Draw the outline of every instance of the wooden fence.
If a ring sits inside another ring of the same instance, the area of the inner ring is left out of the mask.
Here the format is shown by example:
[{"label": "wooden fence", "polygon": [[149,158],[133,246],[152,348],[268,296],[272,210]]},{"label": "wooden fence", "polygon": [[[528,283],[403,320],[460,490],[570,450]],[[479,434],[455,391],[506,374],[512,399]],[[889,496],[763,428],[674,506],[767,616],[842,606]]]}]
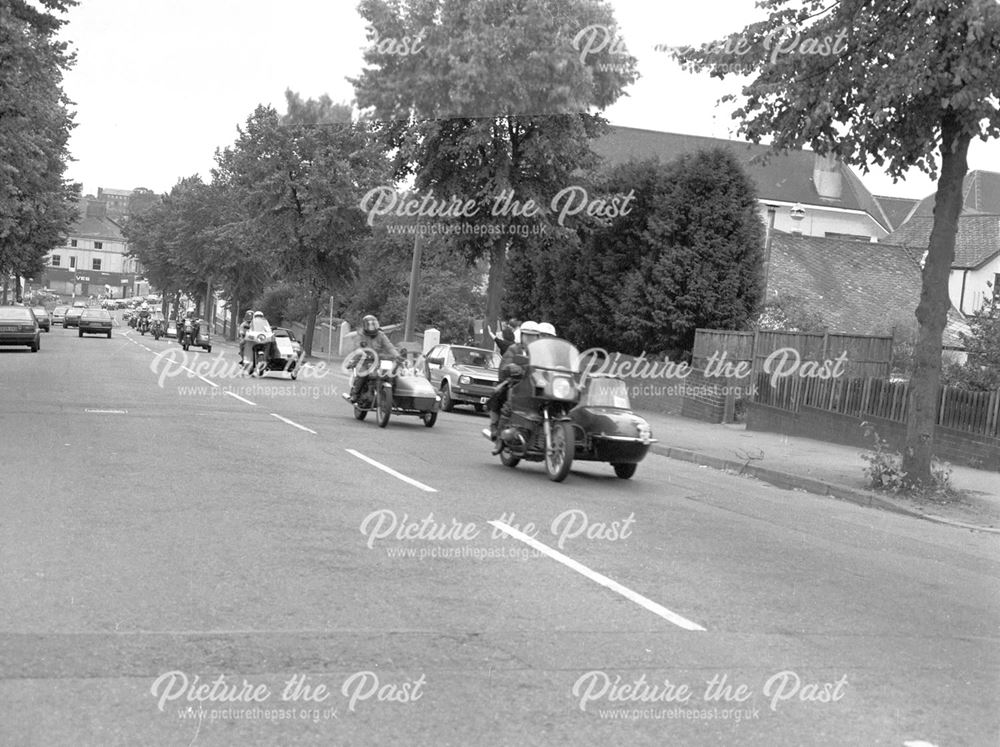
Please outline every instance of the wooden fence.
[{"label": "wooden fence", "polygon": [[795,349],[803,362],[833,360],[843,354],[846,358],[845,375],[860,377],[886,377],[891,373],[892,355],[892,337],[859,335],[840,333],[817,333],[774,331],[738,331],[697,329],[692,355],[695,368],[702,368],[711,356],[725,354],[727,362],[750,362],[754,374],[764,370],[765,360],[776,351],[786,348]]},{"label": "wooden fence", "polygon": [[[874,417],[902,423],[907,420],[909,382],[895,382],[875,377],[862,377],[831,379],[808,379],[796,376],[776,379],[772,384],[769,374],[756,374],[757,390],[755,401],[761,404],[797,412],[802,405],[861,418]],[[981,392],[969,391],[943,385],[940,390],[937,418],[938,425],[969,433],[1000,438],[1000,390]]]}]

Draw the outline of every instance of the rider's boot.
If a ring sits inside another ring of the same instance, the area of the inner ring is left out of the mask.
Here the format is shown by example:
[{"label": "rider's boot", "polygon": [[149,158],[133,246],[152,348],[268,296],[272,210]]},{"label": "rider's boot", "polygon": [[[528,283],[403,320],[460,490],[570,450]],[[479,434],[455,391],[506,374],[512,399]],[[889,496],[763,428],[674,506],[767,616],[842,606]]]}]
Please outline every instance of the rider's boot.
[{"label": "rider's boot", "polygon": [[496,455],[500,453],[503,449],[503,443],[499,436],[499,427],[500,413],[495,411],[490,411],[490,437],[494,444],[491,454]]}]

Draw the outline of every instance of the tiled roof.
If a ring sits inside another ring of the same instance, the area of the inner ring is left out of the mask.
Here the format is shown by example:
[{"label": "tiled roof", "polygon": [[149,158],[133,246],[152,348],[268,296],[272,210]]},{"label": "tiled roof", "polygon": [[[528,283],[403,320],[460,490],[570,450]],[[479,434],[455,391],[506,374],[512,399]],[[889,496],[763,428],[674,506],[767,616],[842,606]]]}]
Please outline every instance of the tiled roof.
[{"label": "tiled roof", "polygon": [[125,242],[119,224],[107,217],[105,211],[103,203],[95,202],[82,198],[78,204],[79,216],[68,232],[69,237]]},{"label": "tiled roof", "polygon": [[[797,297],[824,320],[830,331],[857,334],[888,334],[886,326],[894,318],[888,312],[914,313],[920,298],[922,278],[919,262],[908,249],[900,246],[820,237],[794,235],[776,231],[772,235],[767,297],[772,299],[775,295]],[[962,347],[957,332],[967,328],[958,312],[951,309],[944,342],[947,347]]]},{"label": "tiled roof", "polygon": [[903,223],[920,200],[913,198],[903,198],[877,195],[872,197],[882,210],[889,223],[890,230],[895,230]]},{"label": "tiled roof", "polygon": [[[963,215],[978,214],[1000,214],[1000,172],[976,170],[967,173],[963,181]],[[913,211],[911,217],[932,217],[936,192],[920,201]]]},{"label": "tiled roof", "polygon": [[813,182],[814,152],[798,150],[781,155],[772,154],[769,146],[716,138],[612,126],[609,133],[593,141],[592,148],[599,156],[614,164],[657,157],[665,163],[680,155],[715,147],[727,147],[747,170],[757,188],[758,199],[826,206],[867,212],[887,230],[892,230],[881,209],[853,171],[845,165],[839,164],[843,187],[840,199],[821,198]]},{"label": "tiled roof", "polygon": [[[955,257],[951,267],[960,269],[977,268],[1000,253],[1000,215],[967,214],[963,213],[959,219],[955,245]],[[928,247],[931,230],[933,226],[933,216],[914,216],[888,236],[881,239],[881,243],[900,245],[922,250]]]}]

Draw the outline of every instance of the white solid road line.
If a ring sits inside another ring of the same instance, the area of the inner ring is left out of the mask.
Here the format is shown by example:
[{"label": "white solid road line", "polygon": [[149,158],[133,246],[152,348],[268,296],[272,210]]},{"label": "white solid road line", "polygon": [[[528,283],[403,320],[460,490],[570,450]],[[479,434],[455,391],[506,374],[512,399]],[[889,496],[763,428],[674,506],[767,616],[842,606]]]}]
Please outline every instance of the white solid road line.
[{"label": "white solid road line", "polygon": [[492,520],[490,524],[518,540],[545,554],[597,583],[618,593],[648,610],[685,630],[706,632],[705,628],[671,611],[642,595],[589,568],[512,527],[500,521]]},{"label": "white solid road line", "polygon": [[408,477],[389,467],[375,460],[368,457],[353,449],[348,448],[346,451],[360,459],[395,477],[426,492],[437,492],[437,490],[418,481]]},{"label": "white solid road line", "polygon": [[276,413],[271,413],[271,415],[288,424],[299,429],[310,433],[316,435],[317,432],[299,424]]},{"label": "white solid road line", "polygon": [[223,393],[228,396],[232,397],[240,401],[252,406],[256,406],[256,403],[250,401],[232,392],[228,391],[224,391]]}]

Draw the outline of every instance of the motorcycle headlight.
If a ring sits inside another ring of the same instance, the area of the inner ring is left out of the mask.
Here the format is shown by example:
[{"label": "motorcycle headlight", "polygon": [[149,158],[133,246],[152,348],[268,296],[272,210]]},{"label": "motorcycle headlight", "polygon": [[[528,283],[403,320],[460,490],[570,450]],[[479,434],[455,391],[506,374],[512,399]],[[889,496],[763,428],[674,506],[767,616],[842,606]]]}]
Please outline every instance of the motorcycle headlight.
[{"label": "motorcycle headlight", "polygon": [[551,383],[551,389],[553,397],[557,399],[572,399],[575,393],[575,389],[571,380],[565,377],[554,377]]},{"label": "motorcycle headlight", "polygon": [[468,376],[464,375],[459,377],[459,383],[463,385],[467,385],[471,383],[471,378]]},{"label": "motorcycle headlight", "polygon": [[256,338],[258,342],[263,342],[266,338],[266,337],[265,333],[258,333],[257,338]]}]

